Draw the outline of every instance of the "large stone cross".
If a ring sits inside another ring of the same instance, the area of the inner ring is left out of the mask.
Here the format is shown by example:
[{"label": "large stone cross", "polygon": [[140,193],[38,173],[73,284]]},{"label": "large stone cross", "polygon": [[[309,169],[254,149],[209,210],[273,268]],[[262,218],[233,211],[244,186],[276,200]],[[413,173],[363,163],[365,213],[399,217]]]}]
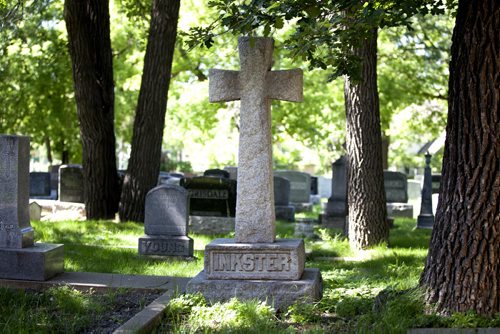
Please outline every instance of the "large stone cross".
[{"label": "large stone cross", "polygon": [[272,157],[272,145],[270,99],[298,102],[303,101],[303,81],[302,70],[298,69],[282,71],[271,71],[274,42],[272,38],[239,37],[238,43],[241,71],[234,71],[211,69],[209,75],[209,96],[210,102],[241,100],[238,169],[237,197],[235,226],[235,241],[241,243],[267,243],[275,241],[275,220]]}]

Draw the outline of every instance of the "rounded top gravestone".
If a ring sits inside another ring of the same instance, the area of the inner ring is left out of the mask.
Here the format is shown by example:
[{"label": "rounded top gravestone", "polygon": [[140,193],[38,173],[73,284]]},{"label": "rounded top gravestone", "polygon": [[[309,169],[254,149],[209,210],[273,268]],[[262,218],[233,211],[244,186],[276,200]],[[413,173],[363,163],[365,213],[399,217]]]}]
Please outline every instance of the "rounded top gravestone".
[{"label": "rounded top gravestone", "polygon": [[144,223],[145,229],[145,233],[148,235],[187,236],[188,213],[188,194],[187,190],[179,186],[173,185],[160,185],[150,190],[146,196],[145,211],[145,219]]}]

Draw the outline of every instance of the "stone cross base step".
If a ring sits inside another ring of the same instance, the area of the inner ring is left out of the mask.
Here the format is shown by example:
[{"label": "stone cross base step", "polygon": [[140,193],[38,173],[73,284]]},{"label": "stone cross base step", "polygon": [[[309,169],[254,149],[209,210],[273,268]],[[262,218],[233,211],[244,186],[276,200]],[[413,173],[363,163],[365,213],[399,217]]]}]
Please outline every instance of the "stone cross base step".
[{"label": "stone cross base step", "polygon": [[64,271],[64,249],[63,245],[57,244],[35,243],[34,246],[18,249],[10,249],[4,248],[0,249],[0,278],[5,279],[13,279],[39,281],[44,281]]},{"label": "stone cross base step", "polygon": [[295,207],[291,205],[283,206],[285,205],[275,205],[275,215],[276,219],[280,220],[284,220],[288,222],[294,222],[295,220]]},{"label": "stone cross base step", "polygon": [[313,302],[322,299],[322,278],[319,269],[315,268],[306,268],[300,280],[292,280],[288,281],[278,280],[237,280],[207,279],[204,271],[202,271],[189,282],[186,289],[188,293],[192,293],[201,292],[210,303],[227,301],[234,297],[240,300],[248,300],[255,299],[263,301],[272,306],[276,309],[283,310],[296,302]]},{"label": "stone cross base step", "polygon": [[219,234],[226,234],[235,231],[235,217],[227,217],[205,216],[189,216],[189,232],[197,234],[206,234],[210,235]]},{"label": "stone cross base step", "polygon": [[284,280],[298,280],[302,275],[304,269],[305,253],[304,243],[302,239],[279,239],[272,243],[238,243],[233,239],[215,239],[205,247],[205,274],[208,279],[261,279]]},{"label": "stone cross base step", "polygon": [[163,236],[145,235],[139,239],[139,254],[149,256],[149,255],[160,256],[170,256],[193,257],[193,239],[186,236]]}]

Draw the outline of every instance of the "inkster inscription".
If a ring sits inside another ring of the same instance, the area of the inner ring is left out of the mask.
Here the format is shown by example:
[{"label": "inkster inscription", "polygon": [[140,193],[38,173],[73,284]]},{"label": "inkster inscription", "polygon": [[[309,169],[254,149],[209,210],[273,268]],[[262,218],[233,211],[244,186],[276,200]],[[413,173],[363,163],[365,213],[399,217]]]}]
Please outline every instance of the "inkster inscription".
[{"label": "inkster inscription", "polygon": [[264,253],[247,253],[247,254],[228,252],[212,252],[212,268],[214,272],[289,272],[291,269],[291,257],[289,253],[282,252]]}]

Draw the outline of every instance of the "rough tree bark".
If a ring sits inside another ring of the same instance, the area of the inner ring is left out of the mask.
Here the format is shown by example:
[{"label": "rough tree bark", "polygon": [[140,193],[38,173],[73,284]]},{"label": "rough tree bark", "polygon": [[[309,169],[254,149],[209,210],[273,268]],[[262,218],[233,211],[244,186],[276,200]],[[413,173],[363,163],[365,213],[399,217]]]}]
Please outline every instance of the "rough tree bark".
[{"label": "rough tree bark", "polygon": [[353,52],[362,59],[362,82],[355,83],[346,77],[344,89],[346,109],[347,135],[348,177],[348,201],[349,223],[348,234],[351,247],[362,249],[387,241],[389,231],[389,227],[386,221],[386,209],[382,162],[382,143],[376,66],[377,58],[377,31],[373,30],[369,39],[365,40],[361,46]]},{"label": "rough tree bark", "polygon": [[69,48],[72,64],[77,110],[83,147],[84,191],[87,219],[104,219],[113,218],[118,209],[119,193],[118,177],[116,169],[114,122],[114,91],[108,1],[98,0],[66,0],[64,12],[69,42]]},{"label": "rough tree bark", "polygon": [[131,152],[127,172],[124,179],[119,210],[120,221],[144,221],[145,197],[148,191],[156,185],[160,167],[161,150],[167,102],[167,97],[170,79],[174,48],[176,37],[180,0],[153,0],[150,28],[144,63],[144,67],[141,86],[135,118]]},{"label": "rough tree bark", "polygon": [[452,42],[449,87],[449,103],[447,131],[443,164],[443,174],[438,204],[428,257],[421,281],[426,290],[427,302],[436,304],[438,312],[448,314],[454,311],[462,312],[472,310],[480,314],[489,315],[500,312],[500,128],[500,2],[496,0],[460,0]]}]

